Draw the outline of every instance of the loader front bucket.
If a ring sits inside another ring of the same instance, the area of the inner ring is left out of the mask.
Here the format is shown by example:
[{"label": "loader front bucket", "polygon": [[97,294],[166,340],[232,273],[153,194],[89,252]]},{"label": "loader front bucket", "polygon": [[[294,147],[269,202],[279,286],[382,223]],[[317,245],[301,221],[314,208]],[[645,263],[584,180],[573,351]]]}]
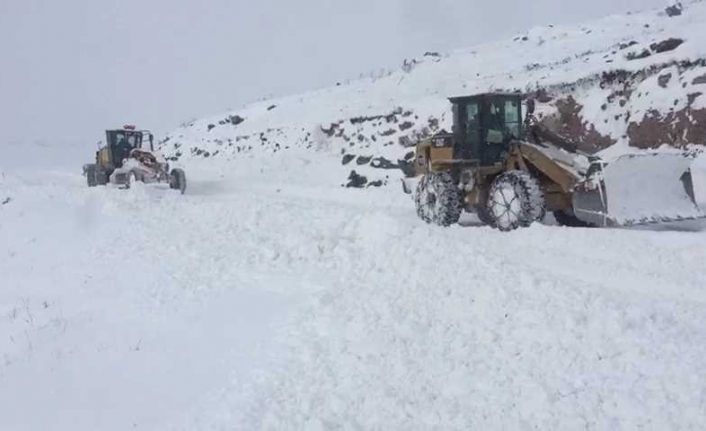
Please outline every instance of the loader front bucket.
[{"label": "loader front bucket", "polygon": [[625,226],[686,220],[706,217],[701,208],[706,208],[706,164],[702,156],[698,158],[677,154],[656,153],[644,155],[627,155],[601,167],[598,173],[599,182],[594,181],[595,187],[579,186],[574,194],[574,209],[576,216],[580,219],[599,226]]}]

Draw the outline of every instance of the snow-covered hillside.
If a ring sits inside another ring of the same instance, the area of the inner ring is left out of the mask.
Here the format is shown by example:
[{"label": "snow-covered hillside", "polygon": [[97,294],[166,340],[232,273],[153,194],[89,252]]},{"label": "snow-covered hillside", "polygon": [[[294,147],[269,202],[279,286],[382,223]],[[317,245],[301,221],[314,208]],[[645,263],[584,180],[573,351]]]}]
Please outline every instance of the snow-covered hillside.
[{"label": "snow-covered hillside", "polygon": [[324,149],[342,155],[341,184],[353,170],[365,174],[371,182],[386,183],[392,175],[387,169],[380,171],[374,167],[390,168],[407,155],[408,149],[418,138],[451,126],[447,97],[499,90],[519,91],[535,96],[540,102],[544,121],[563,134],[581,143],[584,150],[591,152],[603,151],[610,156],[641,148],[655,148],[665,145],[680,147],[706,144],[706,49],[705,40],[706,2],[687,3],[680,15],[669,16],[664,10],[614,16],[577,26],[551,26],[534,29],[510,39],[456,51],[448,54],[429,52],[418,58],[408,60],[397,70],[375,72],[368,77],[310,93],[254,103],[239,110],[188,123],[168,136],[164,149],[172,156],[182,160],[194,157],[229,159],[247,153],[275,153],[295,148]]},{"label": "snow-covered hillside", "polygon": [[[682,115],[691,115],[687,131],[670,145],[700,144],[701,77],[704,73],[706,3],[691,3],[681,16],[667,17],[662,11],[615,17],[577,27],[535,29],[517,38],[445,55],[431,53],[399,70],[303,95],[258,103],[233,112],[195,121],[171,133],[164,146],[174,163],[185,167],[189,185],[184,196],[163,186],[88,187],[79,170],[92,154],[52,169],[28,156],[43,151],[34,147],[15,152],[23,165],[0,158],[0,430],[99,430],[560,429],[703,429],[706,425],[706,269],[706,224],[695,222],[636,229],[558,228],[551,221],[509,233],[497,232],[467,215],[458,226],[444,229],[419,222],[410,199],[399,191],[397,166],[417,137],[449,126],[445,96],[497,89],[538,90],[545,116],[607,154],[628,151],[629,128],[660,121],[658,131]],[[661,54],[651,44],[678,38],[685,42]]]}]

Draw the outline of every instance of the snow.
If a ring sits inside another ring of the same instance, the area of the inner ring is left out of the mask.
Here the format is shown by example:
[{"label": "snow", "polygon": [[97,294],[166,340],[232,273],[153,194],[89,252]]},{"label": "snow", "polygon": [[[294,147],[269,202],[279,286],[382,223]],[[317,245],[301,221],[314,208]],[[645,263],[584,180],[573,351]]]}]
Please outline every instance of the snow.
[{"label": "snow", "polygon": [[693,168],[691,172],[696,204],[701,208],[706,208],[706,155],[703,153],[696,157],[693,164]]},{"label": "snow", "polygon": [[658,231],[570,229],[539,225],[505,235],[466,218],[461,225],[444,230],[418,222],[409,198],[393,189],[346,190],[321,179],[336,177],[335,156],[301,152],[264,159],[246,158],[222,164],[193,163],[189,171],[191,190],[184,196],[155,184],[129,190],[86,188],[79,173],[4,172],[1,193],[13,199],[0,209],[0,271],[3,275],[0,316],[0,424],[3,429],[326,429],[334,427],[389,428],[571,428],[698,427],[705,422],[706,383],[700,360],[706,352],[706,281],[703,225],[682,232],[683,225]]},{"label": "snow", "polygon": [[[184,166],[189,185],[184,196],[159,183],[123,190],[112,187],[87,188],[79,172],[91,153],[68,157],[48,170],[39,147],[17,148],[0,161],[0,430],[232,429],[702,429],[706,423],[706,270],[706,225],[699,221],[635,229],[560,228],[549,221],[509,233],[497,232],[465,214],[459,225],[444,229],[419,222],[410,198],[399,191],[399,171],[378,169],[357,160],[342,166],[341,153],[399,159],[408,151],[397,140],[420,131],[432,115],[448,128],[446,96],[490,89],[507,78],[513,87],[536,81],[570,82],[606,67],[603,57],[619,41],[661,39],[667,35],[685,36],[686,43],[663,59],[704,54],[699,35],[706,15],[706,4],[692,3],[681,17],[668,20],[655,12],[610,18],[581,27],[536,28],[527,34],[528,41],[503,41],[420,62],[410,71],[250,106],[236,112],[196,121],[171,133],[166,155],[185,150],[177,165]],[[341,187],[352,168],[388,185],[358,189]],[[353,144],[321,130],[341,120],[348,136],[365,135]],[[369,137],[392,127],[392,145]],[[643,68],[649,60],[620,63],[621,67]],[[240,115],[244,122],[218,124],[229,115]],[[377,115],[382,118],[353,123],[351,117]],[[401,131],[400,124],[413,118],[415,126]],[[209,151],[209,157],[191,153],[191,147]],[[705,186],[702,177],[696,184],[701,197]],[[536,62],[541,65],[528,72],[523,66]],[[598,116],[595,102],[585,107]],[[397,123],[383,118],[396,112]],[[585,90],[585,101],[598,96]]]}]

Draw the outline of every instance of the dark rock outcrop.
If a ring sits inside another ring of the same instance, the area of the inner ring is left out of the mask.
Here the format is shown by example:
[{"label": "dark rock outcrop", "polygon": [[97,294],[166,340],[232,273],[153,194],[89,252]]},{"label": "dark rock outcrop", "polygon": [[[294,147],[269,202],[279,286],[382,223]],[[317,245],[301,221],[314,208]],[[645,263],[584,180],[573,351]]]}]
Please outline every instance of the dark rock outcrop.
[{"label": "dark rock outcrop", "polygon": [[352,170],[349,175],[348,180],[349,180],[345,187],[350,188],[364,188],[368,182],[366,177],[359,174],[354,170]]}]

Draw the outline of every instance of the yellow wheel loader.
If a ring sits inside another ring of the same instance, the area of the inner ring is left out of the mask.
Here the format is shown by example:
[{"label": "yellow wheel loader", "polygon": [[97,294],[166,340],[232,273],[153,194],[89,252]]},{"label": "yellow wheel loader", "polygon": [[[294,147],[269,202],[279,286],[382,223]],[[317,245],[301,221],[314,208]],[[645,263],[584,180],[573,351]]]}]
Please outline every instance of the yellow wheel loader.
[{"label": "yellow wheel loader", "polygon": [[[419,142],[416,147],[411,176],[416,177],[415,203],[418,216],[426,222],[446,226],[457,223],[463,210],[476,213],[481,222],[503,231],[510,231],[542,220],[548,211],[552,212],[559,224],[570,226],[622,226],[683,220],[706,217],[699,207],[706,204],[706,163],[695,155],[658,153],[624,156],[607,163],[596,157],[581,153],[575,144],[541,125],[534,116],[534,101],[526,100],[527,116],[522,116],[522,95],[514,93],[490,93],[450,99],[453,110],[453,132],[439,134]],[[404,192],[412,194],[411,180],[403,180]]]}]

